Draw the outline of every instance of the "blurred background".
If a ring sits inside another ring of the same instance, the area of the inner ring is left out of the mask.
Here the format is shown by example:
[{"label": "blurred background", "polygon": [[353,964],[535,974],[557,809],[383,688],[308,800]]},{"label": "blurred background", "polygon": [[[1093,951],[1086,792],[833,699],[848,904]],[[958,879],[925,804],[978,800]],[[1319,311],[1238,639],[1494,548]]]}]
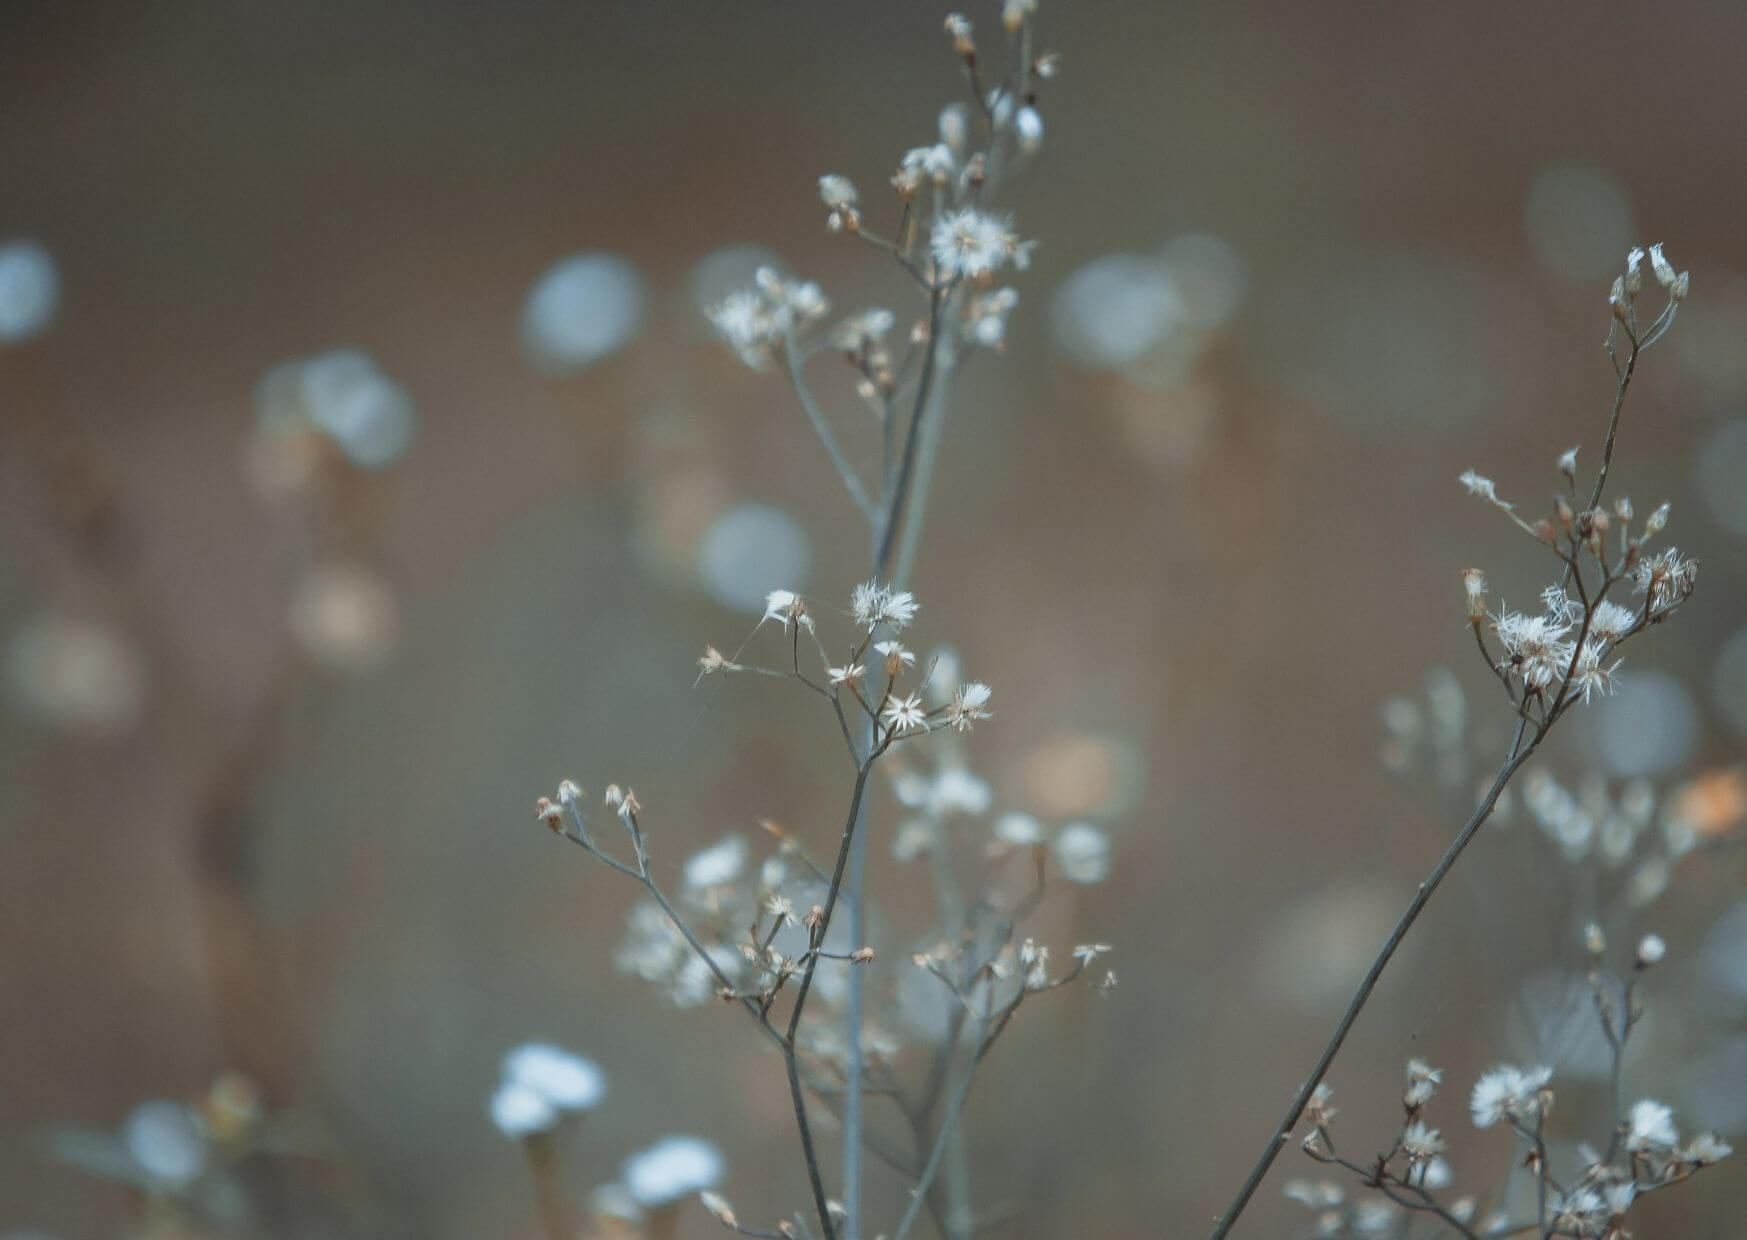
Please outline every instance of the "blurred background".
[{"label": "blurred background", "polygon": [[[883,232],[895,213],[884,182],[963,86],[931,5],[347,4],[8,5],[0,14],[0,777],[0,1227],[70,1238],[169,1226],[129,1184],[146,1099],[203,1100],[209,1118],[265,1107],[277,1149],[236,1162],[228,1235],[536,1236],[525,1167],[485,1109],[506,1047],[539,1036],[595,1058],[611,1092],[561,1150],[578,1198],[665,1132],[695,1132],[721,1145],[742,1218],[769,1218],[806,1200],[779,1066],[731,1008],[682,1009],[612,964],[634,892],[541,829],[530,808],[562,778],[636,786],[661,868],[768,817],[828,853],[846,794],[828,723],[769,682],[693,689],[699,651],[739,646],[777,585],[843,604],[865,572],[864,534],[783,380],[742,367],[699,312],[772,259],[822,284],[837,306],[916,310],[902,272],[824,226],[815,177],[848,174]],[[1063,66],[1041,100],[1046,141],[1007,198],[1038,249],[1000,353],[978,353],[958,380],[916,578],[919,644],[950,643],[998,693],[967,749],[995,807],[1106,832],[1116,861],[1106,882],[1053,885],[1029,932],[1057,947],[1108,941],[1121,987],[1029,1005],[980,1079],[969,1117],[978,1200],[1008,1236],[1196,1234],[1228,1199],[1395,914],[1458,824],[1509,717],[1463,625],[1459,569],[1483,565],[1499,600],[1532,606],[1548,565],[1454,482],[1471,465],[1532,511],[1548,501],[1563,448],[1594,467],[1612,393],[1605,295],[1629,245],[1662,241],[1694,290],[1670,338],[1646,356],[1624,420],[1611,493],[1674,506],[1671,538],[1704,565],[1694,605],[1629,650],[1619,694],[1564,726],[1535,766],[1596,807],[1650,797],[1655,825],[1621,855],[1571,862],[1523,804],[1480,840],[1406,948],[1332,1073],[1354,1152],[1388,1143],[1407,1056],[1442,1065],[1457,1187],[1491,1186],[1510,1155],[1465,1119],[1466,1085],[1494,1061],[1560,1063],[1560,1125],[1602,1132],[1580,928],[1605,919],[1618,956],[1650,929],[1667,938],[1627,1087],[1672,1103],[1679,1126],[1747,1136],[1747,919],[1740,840],[1747,713],[1747,165],[1738,157],[1747,9],[1703,4],[1328,6],[1134,2],[1042,7],[1038,29]],[[894,977],[928,919],[890,845],[898,812],[883,787],[875,807],[873,891]],[[1646,1231],[1731,1235],[1747,1176],[1728,1163],[1643,1207]],[[1252,1235],[1297,1235],[1311,1217],[1278,1189],[1313,1168],[1289,1149],[1249,1220]],[[905,1186],[872,1164],[869,1230],[893,1225]],[[857,429],[848,380],[819,367],[821,399]],[[720,1233],[694,1208],[682,1234]]]}]

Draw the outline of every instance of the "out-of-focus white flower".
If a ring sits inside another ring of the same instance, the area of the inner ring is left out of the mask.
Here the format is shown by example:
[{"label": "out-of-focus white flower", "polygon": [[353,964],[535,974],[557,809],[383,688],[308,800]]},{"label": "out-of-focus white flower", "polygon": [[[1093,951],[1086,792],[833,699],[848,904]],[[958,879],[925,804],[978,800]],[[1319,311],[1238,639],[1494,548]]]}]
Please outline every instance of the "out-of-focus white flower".
[{"label": "out-of-focus white flower", "polygon": [[491,1097],[490,1111],[493,1122],[506,1137],[516,1141],[550,1129],[558,1122],[558,1111],[547,1099],[534,1089],[514,1081],[504,1081]]},{"label": "out-of-focus white flower", "polygon": [[627,1160],[623,1168],[623,1182],[637,1202],[647,1209],[657,1208],[714,1187],[720,1182],[724,1169],[724,1161],[717,1147],[708,1141],[692,1136],[669,1136]]},{"label": "out-of-focus white flower", "polygon": [[1649,934],[1640,939],[1636,952],[1636,960],[1639,967],[1648,967],[1661,962],[1666,953],[1666,943],[1659,935]]},{"label": "out-of-focus white flower", "polygon": [[1035,154],[1041,147],[1044,136],[1044,124],[1040,113],[1036,108],[1028,105],[1019,109],[1014,121],[1014,128],[1020,149],[1027,154]]},{"label": "out-of-focus white flower", "polygon": [[1672,1119],[1672,1108],[1653,1099],[1642,1099],[1634,1104],[1629,1115],[1626,1148],[1632,1152],[1640,1153],[1673,1147],[1678,1141],[1678,1134]]},{"label": "out-of-focus white flower", "polygon": [[737,881],[745,871],[748,852],[746,841],[741,836],[730,834],[713,846],[697,853],[687,860],[684,869],[684,881],[692,889],[705,889],[722,886]]},{"label": "out-of-focus white flower", "polygon": [[855,206],[859,200],[859,194],[853,183],[846,177],[836,174],[826,174],[819,178],[819,190],[821,199],[826,206],[835,210]]},{"label": "out-of-focus white flower", "polygon": [[122,1136],[129,1155],[149,1179],[177,1187],[185,1186],[199,1177],[206,1165],[209,1140],[204,1126],[191,1109],[180,1103],[164,1100],[152,1100],[140,1104],[131,1111],[124,1123]]},{"label": "out-of-focus white flower", "polygon": [[297,586],[288,616],[291,633],[304,652],[314,661],[335,668],[354,670],[374,666],[388,655],[398,639],[400,624],[398,603],[388,582],[367,567],[331,561],[311,568]]},{"label": "out-of-focus white flower", "polygon": [[10,638],[5,654],[7,687],[19,708],[53,728],[92,735],[113,735],[128,730],[138,719],[146,698],[146,664],[135,646],[120,632],[104,622],[51,612],[33,617]]},{"label": "out-of-focus white flower", "polygon": [[14,240],[0,245],[0,344],[20,343],[40,333],[51,321],[59,301],[59,279],[53,259],[43,246],[32,240]]},{"label": "out-of-focus white flower", "polygon": [[1017,811],[1009,811],[1001,815],[994,824],[993,831],[996,838],[1003,843],[1017,847],[1035,846],[1046,842],[1047,836],[1042,824],[1033,816]]},{"label": "out-of-focus white flower", "polygon": [[1683,1161],[1702,1166],[1713,1164],[1730,1155],[1733,1151],[1730,1144],[1714,1133],[1706,1132],[1695,1135],[1679,1153]]},{"label": "out-of-focus white flower", "polygon": [[416,427],[416,412],[411,396],[397,383],[380,370],[369,355],[356,349],[338,349],[291,364],[304,414],[313,426],[328,437],[352,464],[367,469],[382,469],[399,459],[407,451]]},{"label": "out-of-focus white flower", "polygon": [[580,371],[618,352],[633,340],[643,325],[647,300],[641,275],[627,260],[608,253],[585,253],[568,256],[544,271],[525,299],[521,316],[521,336],[525,354],[534,365],[552,374],[566,374]]},{"label": "out-of-focus white flower", "polygon": [[1062,828],[1053,842],[1053,850],[1059,867],[1064,877],[1076,883],[1089,884],[1100,882],[1108,877],[1111,869],[1111,851],[1108,838],[1102,830],[1088,823],[1073,823]]},{"label": "out-of-focus white flower", "polygon": [[975,816],[987,812],[992,799],[992,791],[988,783],[963,767],[948,767],[940,772],[931,783],[927,799],[928,810],[936,816],[943,817],[953,812]]},{"label": "out-of-focus white flower", "polygon": [[547,1043],[527,1043],[515,1048],[506,1055],[503,1064],[503,1081],[534,1091],[553,1108],[562,1111],[578,1111],[593,1108],[606,1094],[606,1079],[598,1066],[591,1061]]}]

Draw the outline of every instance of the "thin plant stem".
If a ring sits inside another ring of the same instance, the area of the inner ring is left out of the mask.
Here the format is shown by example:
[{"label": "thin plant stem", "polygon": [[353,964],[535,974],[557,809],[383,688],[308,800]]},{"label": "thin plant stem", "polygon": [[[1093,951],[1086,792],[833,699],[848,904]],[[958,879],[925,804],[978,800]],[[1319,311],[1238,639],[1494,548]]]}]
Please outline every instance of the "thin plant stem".
[{"label": "thin plant stem", "polygon": [[[916,1185],[910,1202],[893,1236],[893,1240],[907,1240],[925,1205],[928,1193],[944,1159],[959,1118],[966,1103],[976,1072],[978,1056],[971,1059],[966,1065],[949,1098],[934,1145]],[[983,1040],[979,1031],[978,1043]]]},{"label": "thin plant stem", "polygon": [[784,356],[793,389],[817,436],[838,473],[849,496],[866,520],[872,523],[878,520],[879,512],[856,471],[852,466],[806,382],[801,369],[801,360],[795,339],[791,332],[786,342]]},{"label": "thin plant stem", "polygon": [[1547,731],[1545,725],[1528,737],[1528,719],[1522,719],[1504,761],[1480,804],[1427,877],[1420,883],[1413,898],[1373,961],[1317,1060],[1233,1201],[1224,1211],[1212,1233],[1212,1240],[1220,1240],[1228,1235],[1290,1136],[1299,1118],[1368,1001],[1382,973],[1439,886],[1490,815],[1510,779],[1534,751]]}]

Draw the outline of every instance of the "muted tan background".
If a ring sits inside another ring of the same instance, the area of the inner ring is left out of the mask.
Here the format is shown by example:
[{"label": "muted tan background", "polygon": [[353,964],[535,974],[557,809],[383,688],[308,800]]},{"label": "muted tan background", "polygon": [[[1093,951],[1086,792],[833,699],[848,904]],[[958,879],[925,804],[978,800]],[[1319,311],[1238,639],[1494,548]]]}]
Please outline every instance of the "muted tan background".
[{"label": "muted tan background", "polygon": [[[686,494],[780,504],[813,536],[812,590],[846,596],[863,556],[846,507],[782,384],[746,372],[700,328],[686,285],[694,262],[730,242],[769,245],[849,306],[903,291],[864,251],[823,234],[812,178],[838,169],[872,190],[958,89],[932,6],[905,4],[10,4],[0,11],[0,236],[36,236],[59,260],[64,304],[51,334],[0,355],[0,623],[72,590],[157,633],[147,714],[126,736],[79,743],[0,715],[0,1223],[79,1237],[117,1233],[126,1197],[39,1158],[33,1136],[52,1123],[114,1124],[138,1097],[190,1095],[232,1065],[320,1124],[356,1182],[360,1235],[531,1235],[521,1169],[483,1113],[502,1047],[541,1034],[597,1057],[615,1091],[570,1154],[578,1189],[605,1178],[629,1149],[677,1127],[725,1145],[742,1214],[761,1216],[802,1199],[778,1070],[728,1011],[671,1012],[607,960],[631,894],[533,827],[530,800],[564,776],[636,784],[666,859],[772,815],[826,842],[844,795],[815,719],[784,726],[785,698],[756,683],[700,705],[689,660],[745,633],[685,572]],[[1559,449],[1598,443],[1612,381],[1600,350],[1605,290],[1537,264],[1523,226],[1529,185],[1559,160],[1605,167],[1627,190],[1640,241],[1666,240],[1695,287],[1673,342],[1649,360],[1621,441],[1620,485],[1644,506],[1675,498],[1677,542],[1705,563],[1700,601],[1629,657],[1688,685],[1706,728],[1684,771],[1741,757],[1710,696],[1715,654],[1742,622],[1743,548],[1693,493],[1698,445],[1742,408],[1747,11],[1729,5],[1354,5],[1046,3],[1041,27],[1065,68],[1044,102],[1049,142],[1016,198],[1023,233],[1043,238],[1005,360],[978,359],[959,387],[918,581],[927,638],[953,641],[998,689],[999,717],[972,749],[1005,805],[1035,802],[1041,759],[1069,738],[1113,738],[1144,775],[1119,815],[1117,877],[1045,904],[1039,928],[1055,942],[1114,941],[1120,991],[1053,1002],[1016,1027],[972,1105],[982,1197],[1020,1208],[1006,1235],[1192,1234],[1218,1209],[1324,1033],[1368,943],[1448,837],[1443,803],[1377,768],[1377,704],[1443,662],[1484,693],[1459,618],[1456,570],[1476,561],[1526,603],[1541,567],[1452,484],[1472,464],[1527,500],[1545,494]],[[222,769],[272,681],[290,573],[309,541],[252,496],[242,470],[257,379],[272,363],[342,343],[366,347],[418,400],[421,432],[407,461],[368,486],[347,528],[401,591],[403,639],[390,663],[361,677],[295,676],[239,786]],[[1417,1053],[1450,1068],[1459,1184],[1488,1179],[1504,1152],[1472,1137],[1457,1096],[1479,1067],[1508,1056],[1511,998],[1522,977],[1574,959],[1564,929],[1583,915],[1544,850],[1487,836],[1387,982],[1335,1072],[1356,1134],[1383,1133],[1401,1059]],[[1212,422],[1172,461],[1137,450],[1134,430],[1175,416],[1119,378],[1078,368],[1049,342],[1049,293],[1081,262],[1213,231],[1249,264],[1247,302],[1196,373]],[[627,351],[573,379],[543,378],[520,357],[515,324],[526,289],[560,255],[610,249],[641,269],[651,296],[648,326]],[[1679,960],[1740,892],[1742,866],[1730,852],[1684,868],[1655,918]],[[1725,1167],[1645,1213],[1660,1235],[1731,1236],[1747,1180]],[[69,556],[58,522],[89,469],[107,478],[121,533],[98,565]],[[1666,997],[1695,1048],[1741,1032],[1742,1013],[1706,999],[1702,978],[1671,968]],[[1269,1186],[1253,1234],[1282,1234],[1299,1220]],[[247,898],[215,915],[201,885],[216,866]],[[879,847],[891,922],[921,924]],[[1679,1087],[1679,1059],[1643,1066],[1645,1092]],[[1310,925],[1331,934],[1318,951],[1280,956]],[[334,1226],[286,1205],[286,1235]],[[876,1173],[868,1189],[887,1211],[903,1189]],[[1587,765],[1567,737],[1560,773]]]}]

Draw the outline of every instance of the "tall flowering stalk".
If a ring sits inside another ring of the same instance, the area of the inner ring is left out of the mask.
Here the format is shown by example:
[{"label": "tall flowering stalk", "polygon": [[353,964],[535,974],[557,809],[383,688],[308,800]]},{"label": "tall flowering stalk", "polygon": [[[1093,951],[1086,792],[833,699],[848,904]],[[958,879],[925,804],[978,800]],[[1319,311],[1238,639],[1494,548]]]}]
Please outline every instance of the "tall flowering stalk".
[{"label": "tall flowering stalk", "polygon": [[[1676,273],[1659,246],[1629,252],[1625,270],[1610,290],[1611,319],[1605,342],[1617,381],[1597,475],[1585,501],[1578,494],[1576,448],[1563,453],[1556,466],[1565,486],[1549,515],[1530,522],[1500,496],[1493,481],[1470,470],[1459,479],[1466,489],[1555,557],[1561,566],[1558,580],[1542,592],[1542,610],[1528,614],[1502,606],[1490,611],[1484,572],[1472,568],[1463,574],[1467,618],[1479,651],[1517,717],[1513,738],[1479,804],[1425,879],[1373,959],[1337,1025],[1234,1198],[1213,1229],[1214,1240],[1229,1234],[1301,1118],[1313,1120],[1326,1074],[1391,959],[1433,895],[1493,811],[1509,782],[1571,708],[1611,692],[1619,660],[1613,656],[1632,637],[1667,618],[1692,595],[1698,566],[1673,548],[1651,550],[1669,520],[1666,502],[1635,527],[1633,505],[1625,497],[1602,506],[1625,401],[1641,354],[1669,330],[1691,284],[1688,272]],[[1647,259],[1665,302],[1647,326],[1637,321]],[[1609,598],[1610,592],[1626,587],[1643,598],[1626,605]]]},{"label": "tall flowering stalk", "polygon": [[[852,766],[853,781],[835,858],[828,867],[808,865],[823,888],[816,904],[799,910],[773,892],[737,959],[704,940],[653,875],[634,793],[612,789],[609,804],[629,840],[631,859],[613,854],[586,822],[580,789],[568,782],[539,811],[558,833],[644,887],[653,904],[645,925],[656,946],[632,951],[632,967],[662,975],[670,963],[694,988],[702,981],[744,1009],[783,1058],[818,1230],[829,1240],[859,1237],[869,1051],[862,970],[849,968],[841,1028],[843,1079],[840,1103],[807,1077],[808,1012],[821,962],[868,962],[865,880],[867,795],[871,773],[894,746],[939,730],[964,730],[989,715],[990,689],[979,682],[946,684],[896,640],[917,611],[909,590],[948,406],[947,391],[961,359],[970,349],[1000,350],[1018,294],[998,279],[1028,267],[1034,243],[1022,240],[996,198],[1008,176],[1039,150],[1044,135],[1037,92],[1054,71],[1055,57],[1032,50],[1036,0],[1006,0],[1001,9],[1006,67],[992,78],[969,19],[953,13],[944,25],[970,97],[942,109],[937,140],[905,151],[890,176],[893,222],[883,228],[851,178],[834,172],[818,179],[828,230],[866,244],[902,269],[920,306],[902,332],[900,313],[875,306],[831,322],[831,304],[818,285],[768,268],[707,312],[722,337],[750,367],[779,366],[868,533],[868,578],[850,600],[858,637],[847,649],[827,649],[808,601],[786,590],[772,593],[764,621],[778,623],[788,637],[787,667],[759,667],[710,649],[700,662],[705,675],[749,672],[792,679],[829,704]],[[997,1004],[991,981],[1034,894],[980,950],[926,962],[974,1021],[969,1061],[948,1081],[964,1020],[914,1099],[883,1078],[880,1094],[898,1101],[915,1135],[916,1163],[886,1156],[915,1178],[916,1188],[895,1235],[911,1232],[952,1149],[972,1075],[1025,996],[1078,978],[1097,951],[1057,978],[1033,946],[1023,987]],[[852,393],[877,428],[877,444],[853,444],[814,392],[813,364],[832,355],[845,365]],[[840,1202],[829,1194],[809,1109],[828,1104],[845,1129]],[[840,906],[847,910],[846,951],[831,949]],[[752,1234],[725,1205],[716,1215],[736,1231]],[[871,482],[858,461],[878,452],[877,476]],[[796,925],[805,933],[797,952],[784,947]],[[669,927],[681,942],[662,945]]]}]

